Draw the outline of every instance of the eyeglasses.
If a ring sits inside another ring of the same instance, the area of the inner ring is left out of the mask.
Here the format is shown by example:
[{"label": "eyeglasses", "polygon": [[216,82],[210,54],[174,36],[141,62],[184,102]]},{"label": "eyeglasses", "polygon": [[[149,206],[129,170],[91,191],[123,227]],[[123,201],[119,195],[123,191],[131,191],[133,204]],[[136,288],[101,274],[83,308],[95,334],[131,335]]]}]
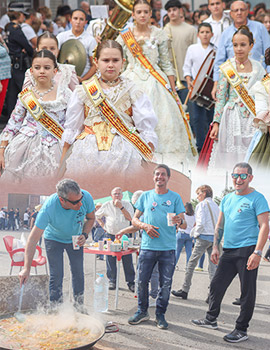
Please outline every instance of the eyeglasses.
[{"label": "eyeglasses", "polygon": [[234,13],[241,12],[241,13],[247,11],[247,7],[246,9],[240,8],[241,9],[229,10]]},{"label": "eyeglasses", "polygon": [[82,192],[82,195],[80,199],[75,201],[71,201],[71,200],[64,198],[63,199],[68,202],[72,204],[72,205],[76,205],[77,204],[81,201],[82,201],[84,195]]},{"label": "eyeglasses", "polygon": [[236,173],[232,173],[231,175],[233,179],[238,179],[239,176],[242,180],[246,180],[249,174],[244,173],[240,174]]}]

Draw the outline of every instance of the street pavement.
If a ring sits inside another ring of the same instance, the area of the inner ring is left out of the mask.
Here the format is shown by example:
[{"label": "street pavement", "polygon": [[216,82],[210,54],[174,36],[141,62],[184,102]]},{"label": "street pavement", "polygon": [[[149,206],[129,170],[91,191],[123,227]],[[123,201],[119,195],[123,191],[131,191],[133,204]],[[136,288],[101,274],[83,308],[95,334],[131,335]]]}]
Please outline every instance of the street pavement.
[{"label": "street pavement", "polygon": [[[209,280],[207,270],[208,262],[206,257],[203,272],[194,272],[191,289],[187,301],[171,296],[166,318],[169,324],[169,330],[161,330],[157,328],[154,321],[155,317],[155,308],[149,308],[150,320],[137,325],[128,325],[127,320],[137,310],[137,300],[129,290],[125,281],[122,267],[121,266],[118,310],[114,310],[115,292],[109,290],[109,311],[101,315],[95,315],[105,323],[109,321],[117,322],[120,332],[107,334],[92,348],[96,350],[123,349],[135,350],[139,349],[146,350],[174,350],[178,349],[211,350],[241,349],[250,350],[270,350],[270,263],[262,261],[260,266],[257,284],[257,297],[255,311],[248,330],[249,340],[238,344],[225,343],[223,336],[233,330],[235,321],[239,313],[239,306],[232,305],[232,301],[240,295],[238,278],[236,278],[228,289],[222,304],[220,316],[218,320],[219,330],[213,330],[196,327],[189,323],[191,319],[204,317],[208,307],[205,301],[207,296]],[[91,315],[93,312],[94,256],[90,254],[85,254],[85,305]],[[10,232],[0,230],[0,263],[2,276],[8,276],[10,268],[10,258],[6,251],[2,237],[10,233],[19,239],[22,231]],[[172,289],[179,289],[184,279],[185,253],[182,253],[174,276]],[[65,256],[65,268],[64,291],[65,298],[69,300],[69,267],[67,258]],[[97,260],[97,272],[106,273],[106,262]],[[38,268],[38,274],[45,274],[44,266]],[[19,267],[13,267],[13,276],[19,272]],[[42,244],[43,256],[45,253],[44,244]],[[30,231],[24,231],[27,235]]]}]

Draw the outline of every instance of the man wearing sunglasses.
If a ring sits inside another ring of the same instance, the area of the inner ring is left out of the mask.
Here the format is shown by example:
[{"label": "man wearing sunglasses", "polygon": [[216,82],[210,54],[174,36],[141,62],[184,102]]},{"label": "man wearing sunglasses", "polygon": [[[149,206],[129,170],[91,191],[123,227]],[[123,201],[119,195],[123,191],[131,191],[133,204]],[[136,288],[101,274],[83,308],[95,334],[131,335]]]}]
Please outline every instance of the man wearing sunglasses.
[{"label": "man wearing sunglasses", "polygon": [[[230,333],[224,336],[224,340],[228,342],[235,343],[243,341],[248,339],[247,330],[254,310],[256,295],[256,281],[263,248],[267,240],[269,229],[268,217],[269,213],[268,203],[263,195],[249,185],[253,178],[251,165],[245,163],[238,163],[234,168],[232,175],[232,179],[235,192],[229,194],[224,197],[220,206],[221,211],[218,220],[215,231],[214,242],[211,258],[213,263],[218,264],[216,273],[211,283],[210,288],[209,308],[204,319],[192,320],[193,325],[214,329],[218,328],[217,321],[223,296],[234,278],[238,274],[240,280],[241,290],[240,305],[241,309],[240,314],[236,321],[235,329]],[[224,234],[223,255],[219,257],[218,245]]]},{"label": "man wearing sunglasses", "polygon": [[[26,282],[30,274],[31,264],[36,248],[37,243],[44,232],[44,238],[50,273],[50,282],[49,286],[50,298],[50,302],[57,305],[63,301],[62,287],[64,266],[63,265],[63,255],[65,250],[69,259],[72,277],[72,283],[75,306],[80,310],[82,309],[84,290],[83,251],[83,246],[93,225],[95,218],[94,212],[95,208],[92,197],[86,190],[81,190],[79,186],[75,181],[68,179],[62,179],[56,186],[57,192],[51,195],[43,205],[38,215],[34,226],[29,236],[25,252],[25,262],[23,270],[19,274],[21,286]],[[72,236],[78,236],[77,243],[80,249],[74,249],[72,241]]]}]

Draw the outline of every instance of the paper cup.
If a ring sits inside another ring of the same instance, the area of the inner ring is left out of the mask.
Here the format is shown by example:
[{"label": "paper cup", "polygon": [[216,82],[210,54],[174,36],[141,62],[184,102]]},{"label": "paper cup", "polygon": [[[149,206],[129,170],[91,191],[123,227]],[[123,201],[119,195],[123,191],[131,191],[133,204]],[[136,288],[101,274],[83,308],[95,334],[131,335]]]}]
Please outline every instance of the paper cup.
[{"label": "paper cup", "polygon": [[177,214],[174,213],[167,213],[167,225],[170,226],[174,226],[173,221],[172,223],[172,218]]},{"label": "paper cup", "polygon": [[129,245],[132,246],[134,245],[134,238],[132,237],[130,238],[129,239]]},{"label": "paper cup", "polygon": [[112,240],[111,242],[111,240],[107,240],[107,250],[110,251],[111,251]]},{"label": "paper cup", "polygon": [[77,243],[79,236],[78,235],[74,235],[73,237],[72,235],[73,249],[75,250],[79,250],[80,248],[80,247]]},{"label": "paper cup", "polygon": [[104,241],[103,240],[99,240],[98,243],[98,250],[104,250]]},{"label": "paper cup", "polygon": [[123,241],[123,250],[128,250],[129,241]]}]

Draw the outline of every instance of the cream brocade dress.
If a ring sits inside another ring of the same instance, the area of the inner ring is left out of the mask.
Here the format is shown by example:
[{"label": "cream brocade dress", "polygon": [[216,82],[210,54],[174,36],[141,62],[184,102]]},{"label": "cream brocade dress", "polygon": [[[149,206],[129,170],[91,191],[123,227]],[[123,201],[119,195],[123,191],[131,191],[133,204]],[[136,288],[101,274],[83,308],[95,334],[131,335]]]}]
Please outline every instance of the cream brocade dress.
[{"label": "cream brocade dress", "polygon": [[[155,112],[158,118],[158,123],[155,130],[158,136],[158,147],[156,151],[158,160],[164,162],[171,167],[178,170],[182,168],[181,161],[188,166],[194,164],[196,159],[192,154],[184,122],[174,98],[166,91],[165,87],[154,78],[141,64],[138,60],[134,58],[125,44],[120,34],[117,40],[122,46],[124,50],[124,55],[126,59],[126,68],[122,75],[130,79],[141,88],[151,101]],[[167,76],[174,76],[174,71],[169,58],[168,45],[168,38],[166,32],[152,25],[151,30],[150,38],[145,39],[135,38],[143,49],[143,53],[158,73],[169,83]],[[194,140],[192,135],[193,143],[195,145]]]},{"label": "cream brocade dress", "polygon": [[[108,150],[99,150],[97,140],[98,135],[100,135],[100,129],[95,129],[105,124],[104,120],[97,110],[93,105],[82,86],[78,86],[73,93],[68,107],[64,133],[61,141],[73,144],[71,153],[66,160],[66,171],[65,176],[73,176],[87,174],[104,174],[119,173],[128,175],[141,169],[142,162],[142,158],[137,149],[119,135],[111,128],[108,135],[109,140],[112,136],[112,142]],[[157,118],[152,107],[151,103],[145,94],[140,90],[128,79],[122,78],[120,82],[117,86],[102,90],[112,104],[116,107],[127,126],[133,128],[135,127],[146,143],[150,142],[157,148],[157,137],[154,130],[157,123]],[[83,130],[90,130],[90,133],[84,133]]]},{"label": "cream brocade dress", "polygon": [[[15,108],[12,113],[8,122],[1,135],[1,141],[7,141],[9,142],[4,154],[5,160],[5,169],[1,177],[1,181],[15,182],[19,182],[25,179],[44,177],[51,177],[57,174],[62,151],[59,140],[51,134],[36,121],[18,98]],[[49,101],[45,101],[38,99],[38,101],[46,112],[56,121],[62,126],[64,126],[67,104],[72,92],[68,87],[70,77],[63,75],[59,82],[57,89],[57,95],[55,100]]]}]

